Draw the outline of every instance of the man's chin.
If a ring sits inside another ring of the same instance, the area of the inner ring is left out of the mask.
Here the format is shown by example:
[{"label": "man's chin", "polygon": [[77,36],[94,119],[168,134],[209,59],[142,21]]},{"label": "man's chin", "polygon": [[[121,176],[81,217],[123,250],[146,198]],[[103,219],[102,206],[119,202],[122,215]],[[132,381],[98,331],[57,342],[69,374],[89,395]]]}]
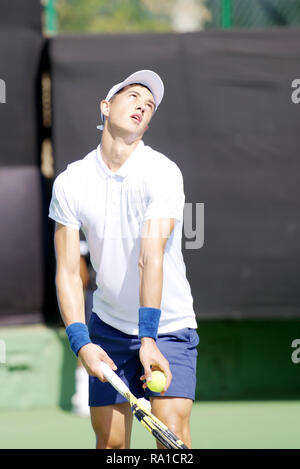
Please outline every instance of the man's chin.
[{"label": "man's chin", "polygon": [[135,139],[140,138],[143,136],[147,128],[148,127],[143,126],[140,124],[138,125],[133,123],[128,125],[124,125],[114,124],[116,125],[111,124],[111,133],[114,134],[118,134],[124,136],[131,136],[135,138]]}]

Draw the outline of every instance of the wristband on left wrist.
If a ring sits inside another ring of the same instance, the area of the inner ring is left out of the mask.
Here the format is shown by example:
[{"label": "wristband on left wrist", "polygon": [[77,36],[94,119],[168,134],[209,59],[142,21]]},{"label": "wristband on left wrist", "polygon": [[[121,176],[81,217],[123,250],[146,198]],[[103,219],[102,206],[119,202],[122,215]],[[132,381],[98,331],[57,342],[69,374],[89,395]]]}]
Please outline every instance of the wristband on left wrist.
[{"label": "wristband on left wrist", "polygon": [[145,307],[139,307],[139,333],[138,335],[140,339],[144,337],[153,338],[156,342],[157,338],[157,334],[161,314],[161,310],[157,308]]}]

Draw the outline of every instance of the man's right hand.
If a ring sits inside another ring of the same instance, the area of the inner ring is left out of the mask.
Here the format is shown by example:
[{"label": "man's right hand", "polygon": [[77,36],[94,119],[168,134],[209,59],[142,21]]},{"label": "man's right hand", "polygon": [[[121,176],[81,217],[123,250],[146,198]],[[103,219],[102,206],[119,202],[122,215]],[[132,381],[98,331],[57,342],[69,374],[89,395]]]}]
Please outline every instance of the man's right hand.
[{"label": "man's right hand", "polygon": [[115,372],[117,368],[113,361],[101,347],[97,345],[92,343],[88,343],[82,347],[79,351],[78,356],[80,359],[87,372],[90,376],[96,376],[99,380],[103,382],[107,381],[102,373],[100,365],[100,361],[105,362]]}]

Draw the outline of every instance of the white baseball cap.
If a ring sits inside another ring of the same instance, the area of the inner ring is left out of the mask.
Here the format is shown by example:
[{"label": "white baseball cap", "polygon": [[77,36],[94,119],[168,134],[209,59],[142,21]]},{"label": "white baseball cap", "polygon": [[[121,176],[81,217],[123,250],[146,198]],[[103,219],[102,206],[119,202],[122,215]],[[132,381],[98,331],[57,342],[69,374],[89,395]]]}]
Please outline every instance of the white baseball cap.
[{"label": "white baseball cap", "polygon": [[[137,83],[147,86],[150,90],[154,98],[155,104],[155,112],[162,100],[164,93],[164,86],[162,81],[158,74],[150,70],[141,70],[134,73],[127,77],[124,81],[113,86],[109,91],[105,99],[107,102],[119,91],[126,86]],[[102,131],[104,127],[104,117],[101,112],[101,118],[102,124],[96,127]]]}]

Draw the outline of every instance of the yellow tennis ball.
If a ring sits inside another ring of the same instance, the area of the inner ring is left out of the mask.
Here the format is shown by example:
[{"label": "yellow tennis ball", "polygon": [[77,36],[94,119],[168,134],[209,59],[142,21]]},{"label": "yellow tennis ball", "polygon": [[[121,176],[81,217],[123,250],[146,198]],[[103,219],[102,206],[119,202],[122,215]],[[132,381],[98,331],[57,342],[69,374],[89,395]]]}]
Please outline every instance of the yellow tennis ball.
[{"label": "yellow tennis ball", "polygon": [[151,391],[156,392],[162,392],[165,386],[166,382],[166,378],[163,372],[156,370],[154,371],[152,371],[152,377],[151,381],[148,381],[147,384],[148,387]]}]

